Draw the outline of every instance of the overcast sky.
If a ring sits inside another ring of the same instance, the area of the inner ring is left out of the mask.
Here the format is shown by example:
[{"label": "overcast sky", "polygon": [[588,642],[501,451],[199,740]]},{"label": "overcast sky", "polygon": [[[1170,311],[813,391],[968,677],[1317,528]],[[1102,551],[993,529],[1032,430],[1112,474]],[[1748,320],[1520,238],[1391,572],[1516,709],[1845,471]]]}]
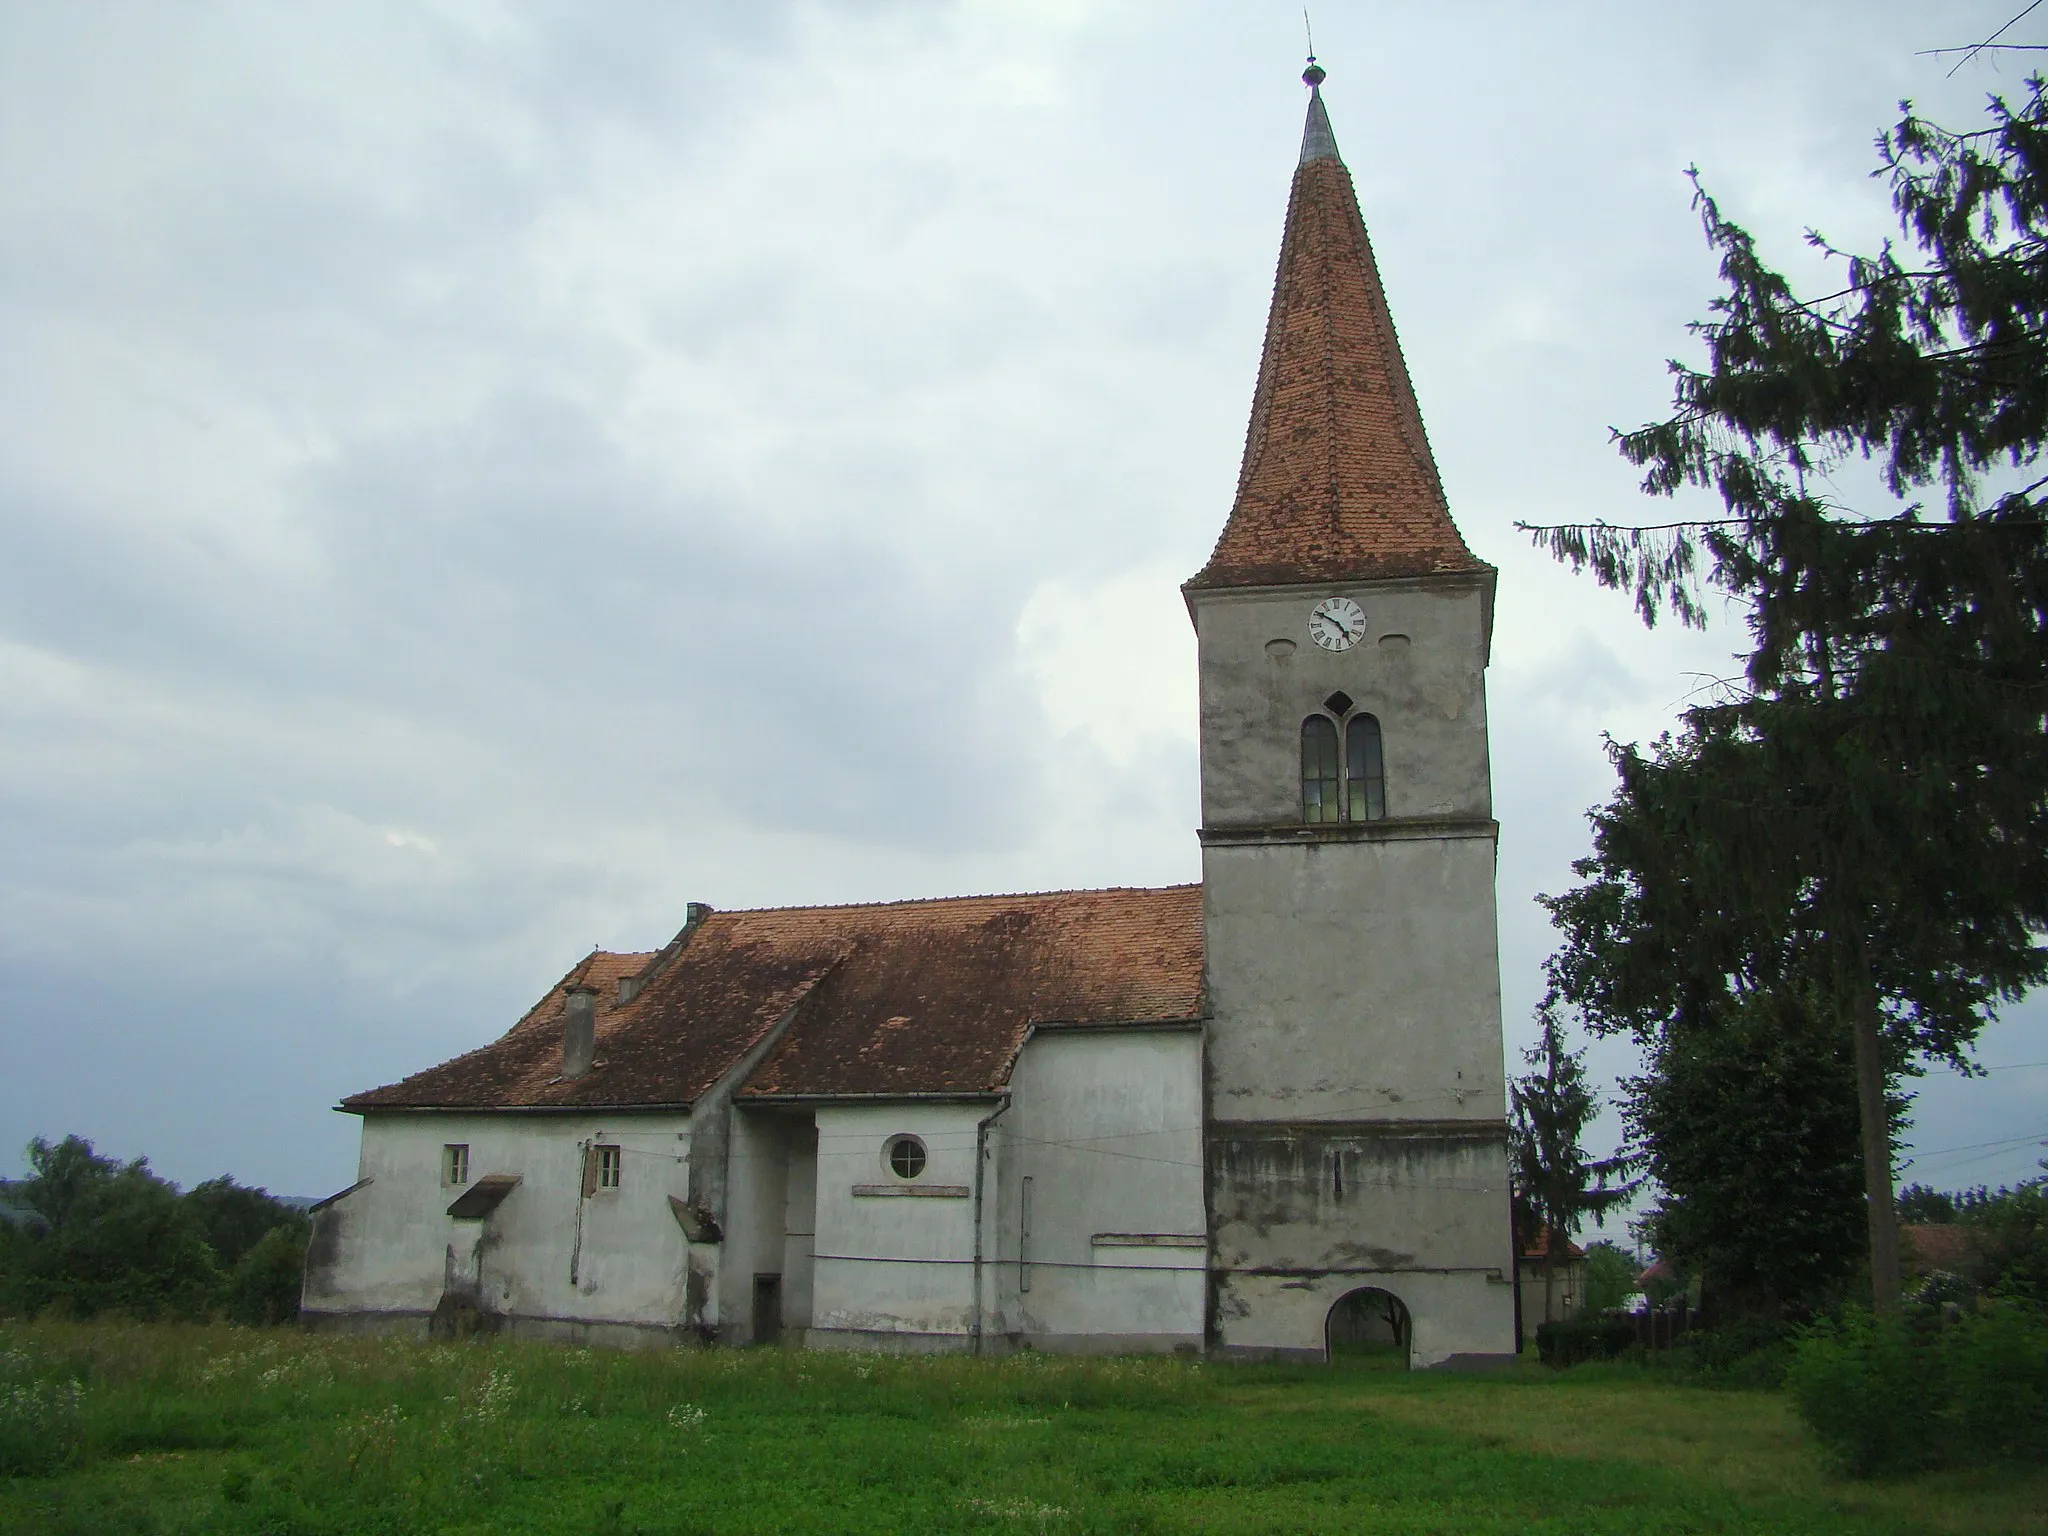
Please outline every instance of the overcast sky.
[{"label": "overcast sky", "polygon": [[[0,1164],[31,1135],[76,1132],[186,1182],[218,1174],[317,1196],[354,1178],[357,1126],[333,1102],[497,1036],[584,951],[663,943],[692,899],[733,907],[1196,879],[1194,644],[1176,587],[1201,565],[1229,509],[1303,110],[1300,7],[1289,3],[372,3],[3,4],[0,17]],[[1780,262],[1820,280],[1802,230],[1868,247],[1889,230],[1870,141],[1904,98],[1963,123],[2021,67],[1916,56],[1990,31],[2013,2],[1359,5],[1325,0],[1314,16],[1336,136],[1359,189],[1456,520],[1502,575],[1490,681],[1507,1037],[1521,1048],[1551,937],[1532,895],[1562,889],[1611,777],[1600,742],[1653,736],[1742,640],[1738,629],[1645,634],[1625,604],[1531,552],[1513,520],[1661,518],[1606,435],[1657,415],[1715,282],[1681,172],[1690,163]],[[1950,1185],[2028,1175],[2047,1127],[2048,1007],[2032,1001],[1984,1034],[1985,1078],[1922,1085],[1908,1175]]]}]

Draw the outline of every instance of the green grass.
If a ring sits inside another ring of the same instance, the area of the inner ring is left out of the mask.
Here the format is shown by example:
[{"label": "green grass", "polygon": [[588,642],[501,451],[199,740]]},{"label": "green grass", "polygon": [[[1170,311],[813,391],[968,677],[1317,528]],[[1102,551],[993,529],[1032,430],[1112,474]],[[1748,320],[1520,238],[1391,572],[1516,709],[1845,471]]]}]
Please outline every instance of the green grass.
[{"label": "green grass", "polygon": [[1558,1377],[1533,1366],[1492,1378],[1407,1375],[1377,1367],[1230,1368],[1177,1360],[911,1359],[773,1351],[622,1354],[503,1344],[434,1346],[243,1329],[0,1323],[0,1532],[125,1533],[721,1532],[1688,1532],[2048,1531],[2048,1474],[2004,1472],[1862,1484],[1831,1478],[1777,1394],[1699,1391],[1624,1367],[1588,1367]]}]

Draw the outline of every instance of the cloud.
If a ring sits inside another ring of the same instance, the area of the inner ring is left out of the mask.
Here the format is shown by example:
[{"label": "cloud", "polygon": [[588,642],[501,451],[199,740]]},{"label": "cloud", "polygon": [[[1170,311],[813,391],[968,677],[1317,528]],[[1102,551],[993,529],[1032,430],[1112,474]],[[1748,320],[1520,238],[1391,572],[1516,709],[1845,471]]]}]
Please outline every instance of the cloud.
[{"label": "cloud", "polygon": [[1116,765],[1124,766],[1148,746],[1167,746],[1184,753],[1196,739],[1195,643],[1174,572],[1156,565],[1137,569],[1082,590],[1056,579],[1042,584],[1028,596],[1015,624],[1023,666],[1035,686],[1046,723],[1055,733],[1079,735]]},{"label": "cloud", "polygon": [[[1124,4],[370,4],[15,7],[0,56],[0,762],[0,1142],[77,1129],[189,1179],[225,1170],[305,1193],[348,1182],[352,1127],[322,1106],[498,1033],[587,947],[659,944],[693,898],[730,906],[1187,879],[1199,872],[1191,635],[1177,597],[1229,510],[1300,115],[1292,13]],[[1652,736],[1740,634],[1643,633],[1626,607],[1533,552],[1512,522],[1635,516],[1640,496],[1604,431],[1654,416],[1713,281],[1677,172],[1693,159],[1781,260],[1802,261],[1801,222],[1868,244],[1887,224],[1867,145],[1901,93],[1971,113],[1980,80],[1939,85],[1910,51],[1947,40],[1905,5],[1633,18],[1590,5],[1318,17],[1331,97],[1460,526],[1502,573],[1491,692],[1510,1035],[1520,1032],[1548,935],[1529,895],[1560,887],[1609,776],[1599,738]]]}]

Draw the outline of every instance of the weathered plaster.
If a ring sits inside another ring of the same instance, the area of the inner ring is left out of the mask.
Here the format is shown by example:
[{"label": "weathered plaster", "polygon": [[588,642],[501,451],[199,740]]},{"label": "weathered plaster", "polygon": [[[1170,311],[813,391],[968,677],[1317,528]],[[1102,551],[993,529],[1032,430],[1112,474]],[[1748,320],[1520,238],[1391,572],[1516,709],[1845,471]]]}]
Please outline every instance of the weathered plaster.
[{"label": "weathered plaster", "polygon": [[855,1186],[897,1182],[884,1159],[888,1141],[898,1134],[914,1134],[926,1144],[927,1162],[916,1183],[973,1186],[978,1123],[998,1105],[992,1101],[963,1103],[899,1102],[893,1105],[821,1106],[816,1110],[815,1227],[811,1319],[805,1342],[818,1347],[847,1347],[852,1335],[874,1347],[887,1342],[906,1348],[969,1347],[973,1320],[974,1202],[970,1199],[882,1199],[856,1195]]},{"label": "weathered plaster", "polygon": [[[459,1288],[487,1313],[507,1319],[557,1318],[670,1330],[683,1321],[686,1243],[667,1206],[668,1195],[685,1193],[690,1121],[686,1114],[529,1115],[384,1112],[365,1116],[359,1173],[369,1181],[317,1214],[302,1299],[308,1320],[385,1317],[396,1323],[431,1315],[446,1290]],[[517,1174],[521,1182],[483,1221],[465,1221],[446,1214],[462,1187],[443,1183],[443,1147],[467,1143],[472,1181],[490,1173]],[[620,1189],[583,1197],[585,1148],[597,1140],[623,1147],[623,1174]]]},{"label": "weathered plaster", "polygon": [[[1191,594],[1199,648],[1202,810],[1205,828],[1299,823],[1299,736],[1302,719],[1340,688],[1382,724],[1389,817],[1491,819],[1485,696],[1487,600],[1484,580],[1473,577],[1294,589],[1226,590]],[[1352,596],[1366,609],[1366,639],[1343,654],[1324,651],[1309,640],[1306,623],[1313,605],[1330,595]]]},{"label": "weathered plaster", "polygon": [[[1351,1290],[1372,1285],[1399,1296],[1412,1314],[1412,1364],[1512,1355],[1514,1343],[1503,1121],[1505,1113],[1485,691],[1490,585],[1474,577],[1190,595],[1200,651],[1205,943],[1209,1003],[1207,1164],[1211,1241],[1210,1344],[1224,1354],[1322,1358],[1328,1309]],[[1339,690],[1381,724],[1387,817],[1375,822],[1304,827],[1300,801],[1300,723]],[[1334,592],[1356,597],[1368,615],[1365,641],[1337,655],[1309,643],[1305,623],[1314,603]]]},{"label": "weathered plaster", "polygon": [[[1039,1030],[1024,1048],[1012,1079],[1013,1107],[994,1127],[1000,1203],[996,1225],[992,1332],[1036,1348],[1097,1352],[1199,1347],[1203,1334],[1206,1246],[1184,1246],[1203,1235],[1201,1032],[1191,1029]],[[1023,1230],[1024,1181],[1031,1180],[1030,1229]]]}]

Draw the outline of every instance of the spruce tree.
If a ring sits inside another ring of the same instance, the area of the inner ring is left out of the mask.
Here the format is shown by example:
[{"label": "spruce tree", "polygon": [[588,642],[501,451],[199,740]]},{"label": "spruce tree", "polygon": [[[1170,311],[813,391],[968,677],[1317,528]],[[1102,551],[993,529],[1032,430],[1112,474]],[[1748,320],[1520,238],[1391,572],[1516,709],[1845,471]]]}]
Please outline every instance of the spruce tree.
[{"label": "spruce tree", "polygon": [[1567,1051],[1554,1004],[1548,999],[1539,1011],[1542,1033],[1523,1058],[1535,1071],[1509,1084],[1513,1117],[1510,1127],[1510,1153],[1514,1171],[1518,1261],[1539,1232],[1544,1238],[1544,1321],[1554,1318],[1555,1265],[1560,1251],[1589,1215],[1598,1219],[1628,1200],[1635,1186],[1621,1181],[1627,1163],[1621,1158],[1590,1160],[1580,1142],[1585,1128],[1599,1109],[1599,1099],[1584,1077],[1583,1052]]},{"label": "spruce tree", "polygon": [[[1721,516],[1638,529],[1598,525],[1527,530],[1572,566],[1633,594],[1643,619],[1704,623],[1707,586],[1745,608],[1752,646],[1742,681],[1686,715],[1681,732],[1648,751],[1616,749],[1621,788],[1597,825],[1591,885],[1553,906],[1579,923],[1577,954],[1562,957],[1563,995],[1597,1027],[1706,1028],[1758,989],[1818,996],[1852,1044],[1874,1306],[1896,1315],[1900,1280],[1887,1085],[1908,1063],[1934,1057],[1962,1067],[1971,1041],[1996,1010],[2048,975],[2038,936],[2048,922],[2048,545],[2043,518],[2048,432],[2048,98],[2038,77],[2017,109],[1994,97],[1983,129],[1951,133],[1911,113],[1877,142],[1902,236],[1873,255],[1843,256],[1816,233],[1807,239],[1847,265],[1839,292],[1802,298],[1703,190],[1695,200],[1727,288],[1695,330],[1706,346],[1705,368],[1677,364],[1673,415],[1617,439],[1654,495],[1701,487],[1719,496]],[[1833,471],[1862,459],[1880,471],[1878,504],[1850,506],[1835,493]]]}]

